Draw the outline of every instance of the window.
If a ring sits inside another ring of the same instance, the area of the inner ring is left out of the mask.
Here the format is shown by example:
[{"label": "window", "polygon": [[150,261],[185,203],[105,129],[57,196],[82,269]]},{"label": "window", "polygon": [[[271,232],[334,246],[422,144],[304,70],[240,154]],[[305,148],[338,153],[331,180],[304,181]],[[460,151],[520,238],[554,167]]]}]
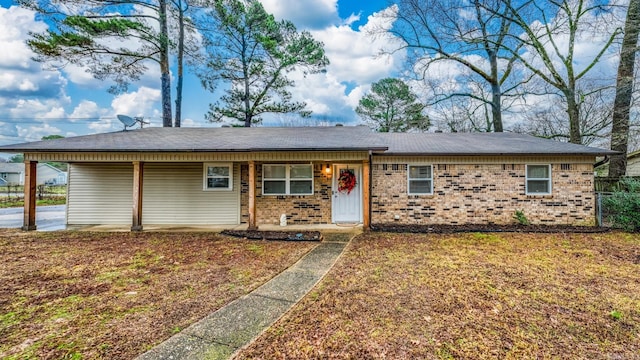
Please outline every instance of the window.
[{"label": "window", "polygon": [[232,190],[233,184],[233,165],[229,163],[209,163],[204,165],[204,190]]},{"label": "window", "polygon": [[412,195],[433,194],[432,181],[432,165],[408,165],[408,193]]},{"label": "window", "polygon": [[311,164],[293,164],[289,165],[281,164],[271,164],[267,165],[263,165],[263,195],[313,195],[313,168]]},{"label": "window", "polygon": [[536,195],[547,194],[551,194],[551,165],[526,165],[526,194],[532,194]]}]

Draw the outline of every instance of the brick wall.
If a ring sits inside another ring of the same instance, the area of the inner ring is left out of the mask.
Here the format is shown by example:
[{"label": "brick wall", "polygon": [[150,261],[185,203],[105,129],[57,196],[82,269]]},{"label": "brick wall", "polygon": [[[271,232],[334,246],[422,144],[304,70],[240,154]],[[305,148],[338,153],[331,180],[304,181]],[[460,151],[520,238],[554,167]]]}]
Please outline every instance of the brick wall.
[{"label": "brick wall", "polygon": [[[286,214],[288,224],[330,224],[332,219],[331,208],[331,199],[332,175],[323,173],[325,163],[314,163],[314,195],[300,196],[262,196],[262,163],[256,163],[256,209],[257,225],[266,224],[279,224],[281,214]],[[248,223],[248,165],[244,163],[241,167],[241,223]]]},{"label": "brick wall", "polygon": [[372,223],[385,223],[396,222],[408,224],[458,224],[489,223],[504,224],[516,222],[512,219],[516,210],[522,210],[532,224],[557,224],[594,225],[593,165],[589,163],[552,164],[552,194],[537,196],[525,194],[525,164],[433,164],[433,195],[407,195],[407,163],[381,164],[372,164]]}]

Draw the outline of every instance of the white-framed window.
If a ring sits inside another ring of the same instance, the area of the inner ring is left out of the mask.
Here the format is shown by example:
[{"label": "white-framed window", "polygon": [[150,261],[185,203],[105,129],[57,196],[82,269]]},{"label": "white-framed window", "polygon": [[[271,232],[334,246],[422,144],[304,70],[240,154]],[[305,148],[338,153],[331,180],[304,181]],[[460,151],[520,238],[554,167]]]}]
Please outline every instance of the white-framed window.
[{"label": "white-framed window", "polygon": [[262,193],[265,195],[313,195],[313,168],[312,164],[265,164],[263,167],[263,174],[262,178],[263,184],[263,189]]},{"label": "white-framed window", "polygon": [[233,190],[233,163],[205,163],[203,167],[204,179],[203,189],[209,191],[218,191]]},{"label": "white-framed window", "polygon": [[526,195],[544,195],[551,194],[551,165],[545,164],[543,165],[526,165]]},{"label": "white-framed window", "polygon": [[433,194],[433,178],[432,165],[415,165],[409,164],[407,174],[408,172],[408,195],[428,195]]}]

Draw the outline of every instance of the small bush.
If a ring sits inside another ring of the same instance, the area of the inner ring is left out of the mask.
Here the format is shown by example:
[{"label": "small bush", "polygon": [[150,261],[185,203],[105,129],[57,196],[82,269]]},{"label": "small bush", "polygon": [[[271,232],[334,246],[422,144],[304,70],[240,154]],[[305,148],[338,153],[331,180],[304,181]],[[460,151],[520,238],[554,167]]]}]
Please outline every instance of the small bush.
[{"label": "small bush", "polygon": [[530,225],[530,223],[524,213],[524,210],[516,210],[514,215],[513,218],[521,225]]},{"label": "small bush", "polygon": [[[609,219],[612,223],[614,227],[620,228],[626,231],[640,231],[640,181],[632,179],[622,179],[618,188],[610,197],[603,199],[603,206],[609,214]],[[626,189],[627,191],[619,190]]]}]

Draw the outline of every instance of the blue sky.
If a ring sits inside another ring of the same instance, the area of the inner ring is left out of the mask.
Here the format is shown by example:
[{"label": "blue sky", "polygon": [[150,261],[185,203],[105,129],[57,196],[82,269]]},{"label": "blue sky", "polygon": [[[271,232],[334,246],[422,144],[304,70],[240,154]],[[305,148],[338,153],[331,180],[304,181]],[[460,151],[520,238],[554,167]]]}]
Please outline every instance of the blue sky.
[{"label": "blue sky", "polygon": [[[106,92],[111,83],[96,80],[82,68],[74,66],[53,70],[31,60],[33,54],[25,44],[29,31],[44,32],[48,25],[38,20],[32,11],[12,5],[12,1],[0,0],[0,48],[4,52],[0,56],[0,145],[39,140],[42,136],[55,134],[70,136],[123,130],[123,126],[116,119],[116,115],[142,116],[154,126],[161,126],[159,70],[157,64],[150,64],[149,71],[123,94],[113,95]],[[366,31],[372,28],[391,28],[389,13],[390,0],[260,0],[267,11],[279,18],[291,20],[300,29],[309,30],[315,38],[325,44],[325,52],[331,63],[325,73],[306,75],[294,72],[287,75],[297,84],[292,91],[295,101],[304,101],[313,113],[312,120],[301,119],[295,115],[276,115],[265,118],[265,126],[326,125],[338,122],[349,125],[358,124],[360,120],[354,110],[362,96],[369,90],[372,83],[384,78],[399,76],[406,67],[406,53],[401,51],[385,56],[377,56],[381,49],[390,51],[398,47],[388,38],[371,38]],[[204,90],[195,76],[187,74],[184,85],[183,126],[200,127],[221,126],[205,122],[204,116],[210,106],[219,96],[223,84],[215,95]],[[432,85],[448,89],[458,89],[468,81],[467,71],[459,65],[449,62],[438,62],[427,69],[423,74],[430,83],[410,82],[415,91],[426,100]],[[557,102],[553,95],[531,95],[514,101],[504,118],[506,128],[523,120],[522,114],[549,109]],[[586,31],[576,39],[575,63],[579,65],[594,58],[607,36],[606,31],[596,34]],[[456,99],[428,109],[433,124],[432,129],[448,129],[446,121],[464,118],[465,109]],[[614,81],[618,61],[618,54],[615,45],[591,72],[596,80]],[[605,17],[589,21],[605,28],[622,24],[608,23]],[[488,67],[487,62],[470,53],[468,60],[481,67]],[[563,49],[569,42],[567,36],[559,35],[553,38]]]},{"label": "blue sky", "polygon": [[[30,59],[33,55],[24,43],[29,31],[43,32],[48,25],[37,20],[31,11],[15,6],[11,1],[0,0],[0,47],[6,52],[0,59],[0,144],[39,140],[42,136],[54,134],[69,136],[121,130],[122,126],[115,118],[116,113],[144,117],[154,126],[161,126],[160,109],[159,71],[152,63],[150,71],[123,94],[111,95],[106,90],[110,84],[96,80],[81,68],[69,66],[61,70],[49,70]],[[325,50],[331,62],[326,73],[304,77],[300,74],[291,74],[297,85],[294,91],[296,99],[305,101],[314,114],[314,123],[330,122],[355,123],[359,120],[353,110],[363,93],[367,91],[372,82],[397,73],[403,60],[402,54],[382,58],[375,56],[381,48],[389,47],[383,40],[374,40],[365,35],[365,27],[381,23],[374,14],[389,6],[386,0],[355,1],[339,0],[262,0],[266,9],[277,17],[291,20],[300,29],[307,29],[319,40],[325,42]],[[183,126],[218,126],[205,121],[204,116],[209,104],[215,101],[217,95],[204,91],[196,77],[189,75],[185,78],[183,116]],[[303,124],[296,116],[275,116],[267,122],[272,125],[299,125]]]}]

